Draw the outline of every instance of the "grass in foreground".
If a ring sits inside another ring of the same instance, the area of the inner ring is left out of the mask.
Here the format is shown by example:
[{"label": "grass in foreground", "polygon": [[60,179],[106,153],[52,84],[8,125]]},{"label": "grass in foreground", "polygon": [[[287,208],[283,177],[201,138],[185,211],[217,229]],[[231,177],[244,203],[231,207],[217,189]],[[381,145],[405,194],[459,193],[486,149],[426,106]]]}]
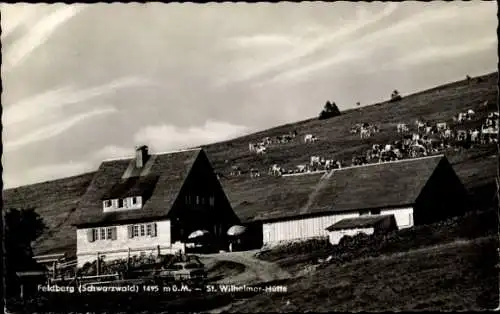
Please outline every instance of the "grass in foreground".
[{"label": "grass in foreground", "polygon": [[498,271],[495,266],[498,261],[497,256],[498,240],[495,236],[470,240],[460,240],[450,243],[421,249],[413,251],[357,260],[343,265],[331,265],[309,276],[288,281],[288,293],[260,294],[232,307],[229,312],[257,312],[352,311],[451,310],[480,310],[496,308],[499,294]]}]

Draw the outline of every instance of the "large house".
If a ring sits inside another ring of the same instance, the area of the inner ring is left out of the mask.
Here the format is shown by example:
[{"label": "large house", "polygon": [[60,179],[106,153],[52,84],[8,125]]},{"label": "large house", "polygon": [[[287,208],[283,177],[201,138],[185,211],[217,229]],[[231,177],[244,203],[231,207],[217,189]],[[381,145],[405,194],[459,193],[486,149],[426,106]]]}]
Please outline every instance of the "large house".
[{"label": "large house", "polygon": [[328,237],[328,227],[344,219],[370,215],[394,215],[397,225],[399,229],[430,223],[463,214],[467,207],[467,192],[444,155],[342,168],[323,174],[308,174],[277,177],[264,177],[249,181],[238,180],[226,181],[223,185],[235,211],[243,222],[261,225],[264,245],[271,245],[284,241],[323,237]]},{"label": "large house", "polygon": [[213,241],[222,247],[225,246],[227,230],[233,225],[239,223],[206,155],[202,149],[197,149],[168,153],[150,155],[146,146],[137,147],[135,158],[109,160],[102,162],[80,202],[76,212],[77,219],[74,224],[77,228],[76,234],[78,266],[95,259],[98,253],[108,259],[124,257],[130,254],[171,253],[175,250],[173,243],[185,243],[192,232],[199,230],[207,230],[213,237]]}]

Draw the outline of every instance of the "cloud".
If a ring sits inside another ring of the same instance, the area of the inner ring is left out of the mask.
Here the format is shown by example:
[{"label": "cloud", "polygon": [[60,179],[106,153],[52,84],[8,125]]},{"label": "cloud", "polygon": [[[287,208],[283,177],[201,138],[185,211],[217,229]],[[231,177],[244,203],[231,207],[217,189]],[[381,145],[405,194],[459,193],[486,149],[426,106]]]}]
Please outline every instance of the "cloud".
[{"label": "cloud", "polygon": [[91,163],[87,162],[75,162],[71,161],[67,163],[45,165],[33,168],[27,171],[19,171],[15,173],[4,175],[4,188],[12,188],[18,186],[30,184],[62,178],[85,173],[95,171],[97,167]]},{"label": "cloud", "polygon": [[53,12],[47,16],[39,20],[34,26],[30,28],[28,33],[13,43],[12,47],[7,47],[3,66],[5,71],[8,71],[20,64],[25,59],[38,47],[48,40],[54,31],[56,31],[60,26],[80,12],[85,6],[73,4],[74,5],[66,5],[60,6]]},{"label": "cloud", "polygon": [[264,48],[261,46],[284,45],[293,45],[299,42],[300,38],[289,36],[277,34],[256,34],[258,35],[244,36],[237,36],[229,39],[229,42],[237,48]]},{"label": "cloud", "polygon": [[96,152],[92,154],[92,158],[96,159],[97,160],[101,160],[115,158],[131,156],[134,154],[133,147],[126,148],[118,146],[113,145],[109,145],[104,147]]},{"label": "cloud", "polygon": [[338,42],[347,39],[360,30],[368,26],[376,23],[389,16],[396,11],[398,4],[394,3],[388,3],[381,12],[368,18],[364,9],[357,13],[357,20],[353,23],[346,23],[333,32],[329,29],[317,38],[308,41],[304,40],[289,53],[281,56],[271,61],[263,63],[259,66],[255,66],[232,77],[227,77],[216,82],[216,86],[223,86],[227,84],[235,83],[249,80],[275,70],[284,65],[293,63],[300,59],[312,54],[323,48],[328,46],[333,42]]},{"label": "cloud", "polygon": [[[393,43],[401,43],[394,46],[398,49],[390,49],[394,52],[402,54],[408,53],[408,55],[401,58],[396,61],[384,62],[387,66],[378,67],[376,71],[396,66],[412,65],[454,57],[485,49],[495,44],[497,40],[496,36],[489,37],[475,43],[465,42],[455,46],[437,47],[431,41],[431,36],[426,35],[425,30],[441,26],[444,21],[453,21],[464,24],[469,14],[463,14],[463,8],[446,6],[446,7],[437,8],[429,12],[427,11],[413,15],[399,22],[393,24],[389,27],[378,30],[342,46],[342,50],[336,51],[328,58],[292,68],[277,74],[269,79],[260,81],[255,85],[260,86],[275,82],[283,82],[298,81],[306,79],[314,72],[329,69],[335,65],[341,65],[345,68],[351,62],[362,60],[370,60],[375,52],[383,53],[387,45]],[[424,49],[421,45],[415,54],[411,45],[405,45],[405,40],[410,39],[415,42],[424,42]],[[471,18],[469,22],[475,22]]]},{"label": "cloud", "polygon": [[207,121],[202,127],[194,127],[183,129],[170,125],[149,126],[139,131],[134,138],[137,145],[144,144],[154,147],[155,150],[167,150],[182,149],[194,146],[209,144],[214,142],[226,140],[243,135],[250,130],[247,127],[219,121]]},{"label": "cloud", "polygon": [[6,151],[10,151],[15,150],[21,147],[31,143],[40,141],[48,139],[56,136],[64,132],[74,126],[84,121],[96,116],[106,114],[112,113],[118,111],[114,108],[110,107],[111,108],[102,108],[98,109],[88,112],[76,115],[70,118],[58,123],[44,127],[28,134],[24,136],[19,139],[15,140],[4,139],[4,147]]},{"label": "cloud", "polygon": [[51,110],[55,110],[67,105],[77,104],[96,97],[111,93],[119,89],[130,87],[135,87],[147,85],[154,85],[154,82],[138,77],[125,77],[110,82],[106,84],[81,90],[77,90],[73,87],[69,86],[59,88],[34,96],[11,105],[4,109],[3,118],[4,126],[8,126],[31,119],[38,119]]},{"label": "cloud", "polygon": [[469,55],[481,51],[497,47],[498,42],[497,38],[490,37],[474,42],[468,42],[461,45],[449,46],[430,46],[416,52],[390,62],[385,68],[400,67],[420,65],[425,63],[436,62],[444,60],[449,60],[453,58]]}]

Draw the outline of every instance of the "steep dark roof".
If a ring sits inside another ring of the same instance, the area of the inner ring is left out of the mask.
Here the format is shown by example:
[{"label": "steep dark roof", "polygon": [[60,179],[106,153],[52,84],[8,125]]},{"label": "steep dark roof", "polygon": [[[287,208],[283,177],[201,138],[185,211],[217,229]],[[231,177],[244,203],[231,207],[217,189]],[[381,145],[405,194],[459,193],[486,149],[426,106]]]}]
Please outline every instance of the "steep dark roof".
[{"label": "steep dark roof", "polygon": [[[183,151],[163,154],[152,155],[141,174],[144,177],[128,178],[127,170],[135,159],[133,158],[105,161],[99,167],[87,191],[81,200],[77,214],[78,218],[76,225],[112,223],[138,219],[149,219],[166,217],[174,202],[197,157],[202,153],[201,148]],[[152,188],[151,195],[140,210],[131,210],[103,213],[102,200],[111,195],[131,195],[136,192],[143,192]]]},{"label": "steep dark roof", "polygon": [[346,168],[335,170],[327,174],[306,174],[298,176],[266,177],[250,180],[231,179],[223,181],[224,189],[237,215],[244,221],[280,219],[331,212],[343,212],[364,209],[413,205],[425,185],[441,161],[447,162],[443,155],[430,157]]},{"label": "steep dark roof", "polygon": [[141,196],[146,197],[151,195],[155,187],[159,177],[158,175],[152,175],[150,174],[145,176],[132,177],[123,179],[115,185],[103,195],[102,200],[106,200],[113,199],[129,197],[134,196]]},{"label": "steep dark roof", "polygon": [[343,219],[325,229],[329,231],[338,230],[352,229],[363,228],[373,227],[377,224],[386,220],[391,220],[395,221],[394,215],[378,215],[374,216],[364,216],[353,218],[349,218]]},{"label": "steep dark roof", "polygon": [[234,211],[242,221],[264,220],[270,217],[279,217],[296,216],[298,210],[308,204],[310,195],[312,196],[318,181],[323,174],[306,174],[294,176],[279,177],[265,176],[250,179],[246,176],[227,179],[221,179],[221,183]]}]

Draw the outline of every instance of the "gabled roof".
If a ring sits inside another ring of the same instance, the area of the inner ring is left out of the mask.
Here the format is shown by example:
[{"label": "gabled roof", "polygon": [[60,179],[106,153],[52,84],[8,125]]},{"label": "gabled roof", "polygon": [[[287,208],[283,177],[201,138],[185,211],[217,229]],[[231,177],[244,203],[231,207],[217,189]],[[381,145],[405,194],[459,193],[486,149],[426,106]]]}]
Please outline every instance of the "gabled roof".
[{"label": "gabled roof", "polygon": [[[152,155],[144,167],[139,177],[131,177],[127,170],[134,161],[134,157],[115,160],[109,160],[102,162],[85,194],[81,200],[77,214],[78,218],[75,225],[114,223],[139,219],[152,219],[166,217],[175,201],[194,163],[202,150],[197,149]],[[151,195],[141,209],[103,213],[103,207],[102,200],[111,196],[130,196],[134,193],[139,193],[149,191]]]},{"label": "gabled roof", "polygon": [[374,216],[365,216],[350,218],[343,219],[325,229],[329,231],[341,230],[373,227],[382,222],[386,220],[392,220],[395,225],[395,220],[394,215],[378,215]]},{"label": "gabled roof", "polygon": [[241,221],[266,220],[264,219],[279,217],[296,216],[300,208],[307,206],[309,200],[309,196],[313,195],[317,182],[323,174],[307,174],[283,177],[264,176],[250,179],[248,176],[225,179],[221,179],[221,183],[234,211]]},{"label": "gabled roof", "polygon": [[242,221],[267,220],[281,219],[332,212],[342,212],[353,211],[361,209],[384,208],[413,205],[425,185],[440,162],[447,159],[442,155],[429,157],[410,159],[393,162],[374,164],[337,169],[326,174],[306,174],[298,176],[266,177],[255,179],[229,179],[222,182],[229,199],[235,212]]},{"label": "gabled roof", "polygon": [[123,179],[116,184],[109,190],[103,195],[102,200],[116,199],[121,198],[136,196],[141,196],[146,197],[151,195],[155,187],[159,177],[160,176],[151,174],[143,176],[131,177]]}]

